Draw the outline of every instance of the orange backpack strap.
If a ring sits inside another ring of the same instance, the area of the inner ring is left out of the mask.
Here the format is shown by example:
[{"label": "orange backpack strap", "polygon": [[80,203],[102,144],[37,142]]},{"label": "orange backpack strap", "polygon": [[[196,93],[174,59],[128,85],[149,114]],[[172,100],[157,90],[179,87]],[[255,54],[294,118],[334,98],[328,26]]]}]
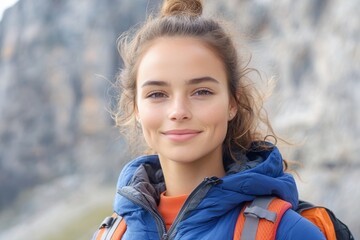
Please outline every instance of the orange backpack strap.
[{"label": "orange backpack strap", "polygon": [[250,203],[245,206],[240,213],[236,223],[234,234],[234,240],[260,240],[275,239],[277,228],[279,224],[284,213],[290,208],[291,208],[291,204],[281,199],[269,196],[261,197],[256,198]]},{"label": "orange backpack strap", "polygon": [[122,217],[118,215],[115,213],[110,217],[106,217],[102,223],[99,228],[94,234],[92,238],[92,240],[120,240],[125,232],[126,230],[126,224]]},{"label": "orange backpack strap", "polygon": [[327,240],[353,240],[354,238],[347,226],[338,219],[333,212],[328,209],[324,207],[316,206],[308,202],[300,200],[298,208],[296,211],[301,215],[310,221],[320,229],[325,236]]}]

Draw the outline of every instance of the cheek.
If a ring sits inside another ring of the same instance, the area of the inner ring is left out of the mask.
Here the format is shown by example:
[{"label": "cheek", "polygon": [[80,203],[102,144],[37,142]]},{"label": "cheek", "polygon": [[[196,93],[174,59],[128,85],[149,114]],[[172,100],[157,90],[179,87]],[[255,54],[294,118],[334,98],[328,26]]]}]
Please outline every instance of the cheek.
[{"label": "cheek", "polygon": [[142,118],[141,119],[141,124],[144,130],[152,131],[155,127],[156,128],[160,125],[158,117],[157,118],[155,114],[151,114],[151,113],[146,116]]},{"label": "cheek", "polygon": [[140,120],[143,132],[143,134],[147,142],[151,137],[152,133],[158,131],[161,125],[162,119],[162,114],[156,111],[152,108],[143,107],[142,109],[141,106],[138,110],[138,116]]},{"label": "cheek", "polygon": [[207,123],[207,125],[211,126],[218,129],[220,131],[226,131],[227,129],[228,122],[229,116],[228,104],[225,103],[227,102],[221,103],[221,100],[220,102],[212,104],[212,107],[204,107],[199,109],[198,111],[201,112],[200,116],[202,116],[202,121]]},{"label": "cheek", "polygon": [[220,119],[227,120],[229,115],[229,103],[230,105],[227,95],[223,94],[225,95],[223,96],[216,101],[212,103],[212,110],[215,110],[217,114],[213,117],[215,117],[220,120]]}]

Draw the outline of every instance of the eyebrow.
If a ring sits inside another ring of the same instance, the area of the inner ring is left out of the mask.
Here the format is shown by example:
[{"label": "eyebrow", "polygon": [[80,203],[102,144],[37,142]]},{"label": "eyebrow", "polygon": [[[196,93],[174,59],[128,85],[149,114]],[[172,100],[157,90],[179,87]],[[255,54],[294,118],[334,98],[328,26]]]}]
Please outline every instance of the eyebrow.
[{"label": "eyebrow", "polygon": [[187,81],[186,80],[187,84],[192,85],[201,83],[206,82],[210,82],[217,83],[218,85],[219,81],[211,77],[207,76],[204,77],[191,79]]},{"label": "eyebrow", "polygon": [[144,88],[142,87],[151,86],[166,86],[170,85],[168,83],[164,81],[154,80],[149,80],[145,82],[144,82],[141,87]]},{"label": "eyebrow", "polygon": [[[185,81],[187,85],[194,85],[199,84],[204,82],[208,82],[219,83],[219,81],[211,77],[207,76],[204,77],[196,78]],[[144,83],[143,83],[141,87],[152,86],[168,86],[169,84],[168,82],[157,80],[149,80]]]}]

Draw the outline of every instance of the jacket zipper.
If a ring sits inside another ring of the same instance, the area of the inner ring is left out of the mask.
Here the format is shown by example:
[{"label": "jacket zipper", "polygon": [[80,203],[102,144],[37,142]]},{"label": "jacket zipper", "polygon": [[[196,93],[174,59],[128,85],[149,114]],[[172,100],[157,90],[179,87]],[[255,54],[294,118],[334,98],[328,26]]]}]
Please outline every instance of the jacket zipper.
[{"label": "jacket zipper", "polygon": [[168,232],[162,236],[162,240],[165,240],[174,239],[175,235],[176,235],[176,231],[175,231],[178,224],[186,217],[187,213],[188,213],[197,207],[197,206],[200,202],[205,196],[212,186],[218,184],[222,182],[222,180],[217,177],[213,176],[215,177],[206,177],[192,192],[186,200],[175,219]]},{"label": "jacket zipper", "polygon": [[[150,212],[150,213],[154,218],[159,232],[160,240],[168,240],[173,239],[176,233],[175,230],[177,226],[184,218],[189,211],[193,210],[208,192],[212,186],[222,182],[222,180],[215,176],[213,177],[206,177],[192,192],[186,200],[170,228],[168,232],[166,230],[166,226],[164,221],[162,217],[157,210],[152,209],[152,208],[143,202],[141,200],[126,192],[122,192],[121,190],[118,190],[118,193],[122,196],[127,198],[134,203],[139,206]],[[197,204],[192,204],[195,202]]]}]

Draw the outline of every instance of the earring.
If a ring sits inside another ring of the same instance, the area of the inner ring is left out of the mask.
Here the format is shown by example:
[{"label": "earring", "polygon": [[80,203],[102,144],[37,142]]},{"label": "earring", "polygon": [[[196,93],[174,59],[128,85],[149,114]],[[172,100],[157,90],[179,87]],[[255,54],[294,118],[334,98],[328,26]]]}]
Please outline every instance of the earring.
[{"label": "earring", "polygon": [[232,120],[235,115],[237,114],[233,115],[235,114],[232,112],[230,112],[229,115],[229,120]]}]

